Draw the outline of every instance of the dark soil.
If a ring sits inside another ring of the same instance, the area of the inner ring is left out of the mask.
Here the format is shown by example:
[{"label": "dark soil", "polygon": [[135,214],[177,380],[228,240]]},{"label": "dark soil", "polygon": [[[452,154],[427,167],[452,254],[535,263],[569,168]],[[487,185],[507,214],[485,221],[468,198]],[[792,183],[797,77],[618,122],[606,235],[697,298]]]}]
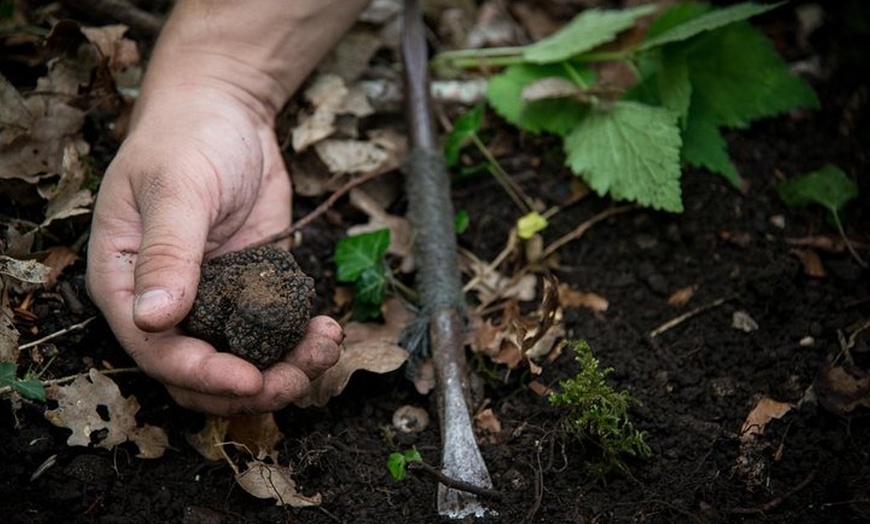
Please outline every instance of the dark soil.
[{"label": "dark soil", "polygon": [[[640,210],[610,218],[561,250],[555,276],[575,288],[604,295],[611,307],[603,314],[570,307],[564,311],[568,337],[588,340],[601,363],[614,369],[609,382],[639,400],[630,413],[653,451],[651,458],[629,461],[630,475],[613,474],[597,480],[589,472],[595,449],[561,437],[558,412],[526,386],[531,378],[523,370],[510,373],[481,359],[471,359],[485,380],[485,396],[504,428],[496,435],[480,435],[481,448],[496,488],[508,494],[485,522],[644,522],[727,522],[830,523],[870,521],[870,419],[865,408],[838,414],[808,401],[768,424],[753,447],[741,447],[741,426],[760,397],[797,404],[829,361],[842,353],[840,335],[870,317],[870,278],[849,253],[818,250],[826,276],[808,277],[787,239],[823,234],[835,237],[822,209],[795,212],[784,207],[774,190],[779,176],[791,177],[833,161],[860,180],[863,202],[851,204],[843,216],[849,237],[865,247],[870,241],[868,137],[866,72],[847,62],[830,79],[815,82],[823,109],[786,116],[728,135],[731,152],[749,187],[739,193],[716,175],[688,171],[683,186],[686,211],[680,216]],[[384,464],[389,453],[415,446],[429,463],[439,463],[439,435],[437,423],[412,438],[387,432],[394,410],[405,403],[422,406],[437,420],[433,400],[417,394],[401,372],[384,376],[356,375],[346,392],[324,408],[288,408],[276,416],[287,438],[280,446],[282,460],[290,461],[303,492],[323,494],[323,506],[291,510],[251,497],[236,486],[228,466],[203,459],[183,438],[203,421],[174,405],[159,384],[140,374],[114,376],[125,394],[134,394],[142,406],[140,420],[166,428],[174,447],[158,460],[137,460],[133,446],[109,451],[66,446],[67,431],[52,427],[43,417],[44,406],[27,401],[15,411],[7,399],[0,406],[0,522],[189,523],[282,522],[327,523],[437,522],[434,480],[412,476],[400,484],[391,478]],[[569,179],[552,142],[522,136],[495,120],[488,128],[516,152],[499,159],[529,192],[551,203],[563,197]],[[501,249],[514,215],[508,200],[490,180],[478,179],[455,186],[456,207],[468,209],[472,224],[460,241],[480,257],[489,260]],[[85,331],[55,341],[60,352],[47,378],[64,376],[105,361],[119,367],[131,363],[100,320]],[[93,313],[82,287],[82,264],[64,273],[63,282],[83,304],[79,310],[53,292],[36,295],[41,335],[77,322]],[[302,268],[319,281],[319,310],[330,314],[331,243],[343,230],[323,221],[305,237],[327,239],[303,244],[296,254]],[[553,239],[612,204],[591,196],[557,215],[545,235]],[[538,381],[551,386],[577,372],[569,351],[547,366]],[[827,27],[826,57],[841,56],[856,44],[835,28]],[[689,310],[718,303],[653,338],[650,331]],[[746,312],[760,327],[749,333],[731,327],[734,312]],[[668,306],[668,295],[690,285],[698,288],[687,305]],[[765,19],[766,27],[786,31],[794,24],[786,8],[780,18]],[[855,357],[870,357],[866,331],[854,346]],[[57,462],[33,481],[30,476],[52,455]],[[318,202],[298,202],[297,214],[313,208]]]}]

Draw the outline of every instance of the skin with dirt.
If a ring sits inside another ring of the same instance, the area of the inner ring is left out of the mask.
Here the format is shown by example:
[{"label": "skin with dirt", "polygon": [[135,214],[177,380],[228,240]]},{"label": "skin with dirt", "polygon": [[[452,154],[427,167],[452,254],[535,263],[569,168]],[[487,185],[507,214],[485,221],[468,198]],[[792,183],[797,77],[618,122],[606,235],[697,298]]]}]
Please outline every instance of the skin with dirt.
[{"label": "skin with dirt", "polygon": [[244,358],[262,369],[275,363],[301,340],[309,320],[314,293],[314,280],[302,272],[290,252],[274,246],[266,245],[224,254],[208,261],[203,265],[196,299],[189,314],[182,323],[182,327],[192,335],[207,341],[220,351],[227,351]]}]

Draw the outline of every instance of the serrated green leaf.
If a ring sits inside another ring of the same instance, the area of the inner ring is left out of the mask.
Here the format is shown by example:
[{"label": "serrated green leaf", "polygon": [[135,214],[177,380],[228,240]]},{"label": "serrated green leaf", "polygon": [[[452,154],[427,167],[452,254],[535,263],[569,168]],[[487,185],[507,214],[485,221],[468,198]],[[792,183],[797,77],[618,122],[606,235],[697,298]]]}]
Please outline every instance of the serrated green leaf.
[{"label": "serrated green leaf", "polygon": [[545,229],[548,225],[547,219],[538,213],[533,211],[519,218],[516,225],[517,229],[517,235],[523,239],[529,239],[539,232]]},{"label": "serrated green leaf", "polygon": [[735,187],[740,187],[740,177],[730,157],[726,143],[714,118],[709,115],[702,103],[698,102],[692,104],[682,136],[683,143],[682,150],[683,161],[696,167],[700,167],[721,175]]},{"label": "serrated green leaf", "polygon": [[446,139],[444,147],[445,161],[448,167],[453,167],[458,163],[460,151],[471,138],[478,133],[483,123],[484,109],[483,105],[479,103],[476,107],[460,116],[454,124],[453,129]]},{"label": "serrated green leaf", "polygon": [[692,18],[655,36],[649,37],[639,46],[638,50],[645,50],[671,43],[684,41],[707,31],[712,31],[737,22],[746,20],[752,17],[774,9],[786,2],[781,2],[776,4],[764,5],[748,2],[708,12]]},{"label": "serrated green leaf", "polygon": [[645,36],[646,41],[651,40],[677,27],[703,15],[710,12],[713,8],[709,4],[700,2],[677,2],[658,15],[650,24]]},{"label": "serrated green leaf", "polygon": [[337,242],[335,253],[335,260],[337,267],[337,279],[342,282],[352,282],[358,279],[365,270],[381,264],[381,260],[390,244],[390,232],[387,228],[377,231],[346,237]]},{"label": "serrated green leaf", "polygon": [[659,95],[663,105],[677,114],[681,125],[685,127],[690,108],[692,86],[689,76],[689,69],[684,57],[677,54],[666,54],[661,57],[661,69],[656,77]]},{"label": "serrated green leaf", "polygon": [[622,31],[632,27],[637,19],[655,11],[656,7],[652,5],[646,5],[629,9],[615,10],[587,9],[578,15],[558,32],[524,49],[523,58],[529,62],[542,64],[565,61],[575,56],[589,51],[600,45],[611,41]]},{"label": "serrated green leaf", "polygon": [[677,49],[674,45],[663,49],[663,53],[684,53],[694,95],[709,108],[711,116],[717,124],[732,127],[746,127],[754,120],[774,116],[793,109],[818,107],[818,101],[814,92],[803,80],[792,74],[769,40],[758,30],[744,22],[734,24],[699,37],[687,49]]},{"label": "serrated green leaf", "polygon": [[649,106],[635,102],[618,102],[607,110],[592,111],[563,142],[567,156],[566,162],[574,172],[582,176],[593,190],[602,195],[609,192],[614,198],[635,201],[643,205],[674,212],[682,211],[680,180],[680,150],[681,140],[676,114],[670,110]]},{"label": "serrated green leaf", "polygon": [[13,382],[14,389],[25,398],[38,401],[45,402],[46,398],[45,388],[39,379],[24,379]]},{"label": "serrated green leaf", "polygon": [[[490,79],[487,90],[487,98],[494,111],[512,124],[528,132],[535,133],[547,132],[563,135],[570,131],[586,113],[588,105],[578,101],[564,99],[527,102],[522,99],[522,90],[535,82],[548,77],[560,77],[573,81],[569,76],[569,72],[564,64],[518,64],[507,68],[501,73]],[[571,64],[572,71],[580,75],[581,79],[588,84],[593,83],[595,78],[594,71],[587,66]]]},{"label": "serrated green leaf", "polygon": [[16,381],[17,363],[9,361],[0,362],[0,387],[4,387],[12,385]]},{"label": "serrated green leaf", "polygon": [[837,214],[847,203],[858,197],[858,188],[856,183],[837,166],[832,164],[828,164],[820,169],[780,183],[777,187],[780,197],[787,206],[794,208],[800,208],[814,203],[824,206],[833,214]]}]

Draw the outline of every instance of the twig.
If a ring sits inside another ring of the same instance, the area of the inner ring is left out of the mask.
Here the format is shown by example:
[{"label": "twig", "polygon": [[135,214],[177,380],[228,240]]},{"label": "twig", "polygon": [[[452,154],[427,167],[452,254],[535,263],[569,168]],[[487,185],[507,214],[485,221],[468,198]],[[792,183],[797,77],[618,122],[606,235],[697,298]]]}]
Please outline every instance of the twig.
[{"label": "twig", "polygon": [[708,304],[703,305],[680,315],[660,325],[649,333],[649,338],[654,338],[675,327],[693,317],[708,310],[718,307],[725,303],[738,297],[738,294],[720,298]]},{"label": "twig", "polygon": [[749,508],[743,507],[732,508],[729,512],[733,514],[752,514],[768,512],[777,508],[789,497],[806,488],[814,479],[816,475],[816,470],[812,470],[808,474],[805,479],[792,489],[759,506]]},{"label": "twig", "polygon": [[[40,383],[45,387],[56,385],[60,385],[71,382],[80,377],[88,377],[90,373],[87,372],[44,381]],[[131,367],[129,368],[118,368],[106,370],[98,370],[98,372],[104,375],[112,375],[126,373],[141,372],[141,369],[137,367]],[[7,394],[13,391],[13,386],[0,387],[0,396]]]},{"label": "twig", "polygon": [[498,490],[482,487],[449,477],[427,463],[420,461],[411,461],[407,463],[407,469],[416,474],[422,474],[433,478],[448,487],[473,494],[483,498],[487,498],[500,501],[504,499],[505,494]]},{"label": "twig", "polygon": [[539,258],[541,261],[552,255],[563,246],[568,243],[578,239],[596,224],[610,217],[637,209],[637,205],[625,205],[617,207],[610,208],[597,214],[579,225],[569,232],[553,242],[543,250]]},{"label": "twig", "polygon": [[65,3],[83,11],[99,15],[124,24],[149,37],[155,37],[160,31],[164,22],[163,18],[138,8],[123,0],[64,0]]},{"label": "twig", "polygon": [[84,329],[88,324],[97,318],[95,315],[81,322],[65,328],[39,339],[19,346],[19,350],[26,350],[59,337],[75,331]]},{"label": "twig", "polygon": [[390,161],[369,172],[363,174],[350,180],[332,194],[322,203],[310,213],[284,230],[265,239],[257,244],[258,246],[277,242],[291,236],[296,232],[306,227],[316,219],[328,211],[335,203],[339,199],[352,189],[367,182],[392,171],[399,167],[398,161]]},{"label": "twig", "polygon": [[540,508],[543,496],[543,470],[541,462],[541,442],[537,440],[535,447],[535,465],[534,502],[527,512],[523,520],[523,523],[531,523]]}]

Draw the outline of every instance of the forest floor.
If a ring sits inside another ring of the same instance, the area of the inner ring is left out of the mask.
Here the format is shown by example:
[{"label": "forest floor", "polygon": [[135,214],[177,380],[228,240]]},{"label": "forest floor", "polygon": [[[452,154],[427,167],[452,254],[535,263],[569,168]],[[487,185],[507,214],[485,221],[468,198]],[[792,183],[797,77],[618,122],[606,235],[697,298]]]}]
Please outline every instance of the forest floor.
[{"label": "forest floor", "polygon": [[[828,76],[810,78],[822,108],[763,121],[746,130],[727,133],[729,149],[747,187],[739,192],[720,177],[690,169],[683,178],[683,214],[636,209],[598,222],[581,238],[562,247],[552,273],[562,283],[607,299],[606,311],[565,306],[563,324],[568,339],[586,339],[602,365],[613,369],[607,382],[638,400],[629,413],[651,448],[651,457],[627,459],[630,474],[590,475],[595,453],[560,432],[560,413],[530,383],[554,386],[578,372],[571,351],[563,351],[535,377],[524,367],[508,370],[477,355],[469,357],[498,426],[478,433],[480,448],[496,488],[508,494],[483,522],[816,523],[870,522],[870,330],[870,277],[839,240],[823,209],[791,210],[777,196],[778,176],[791,177],[834,162],[858,180],[861,198],[842,213],[847,234],[867,259],[870,245],[870,139],[867,65],[845,61],[846,47],[862,47],[841,29],[845,2],[826,3],[827,17],[816,46],[820,61],[833,66]],[[304,494],[321,494],[322,504],[306,508],[281,507],[243,492],[226,462],[205,460],[184,438],[204,421],[175,405],[159,384],[138,372],[112,375],[124,395],[139,400],[138,420],[165,429],[170,446],[160,459],[138,459],[133,443],[110,449],[67,445],[69,430],[48,423],[45,403],[0,399],[0,521],[10,523],[90,522],[99,523],[182,522],[191,524],[248,522],[325,523],[437,522],[435,481],[423,476],[394,481],[385,466],[388,454],[414,446],[428,463],[439,463],[440,436],[435,403],[398,371],[386,374],[356,373],[345,391],[324,407],[288,408],[275,415],[284,437],[277,448]],[[505,169],[533,198],[556,203],[573,187],[554,140],[525,136],[491,115],[486,130]],[[493,260],[503,247],[517,213],[493,179],[477,177],[454,184],[454,204],[471,218],[459,244],[483,260]],[[54,290],[30,293],[29,315],[14,317],[23,344],[97,315],[83,287],[84,263],[81,258],[64,269]],[[295,253],[304,270],[319,280],[319,312],[340,315],[331,260],[335,241],[345,234],[346,222],[362,216],[342,198],[330,216],[310,223]],[[52,342],[57,354],[43,378],[47,380],[111,366],[121,368],[133,365],[101,318]],[[554,239],[613,204],[590,195],[555,215],[544,235]],[[795,48],[796,7],[789,4],[760,21],[791,61],[803,57]],[[434,421],[423,432],[405,435],[389,429],[394,411],[406,403],[424,408]],[[40,219],[43,203],[18,199],[4,179],[2,223]],[[56,226],[43,242],[72,245],[88,224],[81,215]],[[104,125],[92,124],[87,138],[106,163],[117,144]],[[778,417],[753,419],[759,431],[747,438],[747,419],[759,406],[779,408]],[[328,196],[296,198],[295,213],[301,219]],[[10,75],[11,61],[2,61],[5,76],[27,79],[22,65]],[[654,330],[688,312],[695,312],[657,334]],[[19,307],[25,295],[8,292],[11,307]],[[749,317],[756,325],[736,328],[735,320]],[[813,240],[813,245],[796,246],[795,239]],[[685,299],[668,302],[681,289]],[[34,475],[50,457],[52,466]]]}]

